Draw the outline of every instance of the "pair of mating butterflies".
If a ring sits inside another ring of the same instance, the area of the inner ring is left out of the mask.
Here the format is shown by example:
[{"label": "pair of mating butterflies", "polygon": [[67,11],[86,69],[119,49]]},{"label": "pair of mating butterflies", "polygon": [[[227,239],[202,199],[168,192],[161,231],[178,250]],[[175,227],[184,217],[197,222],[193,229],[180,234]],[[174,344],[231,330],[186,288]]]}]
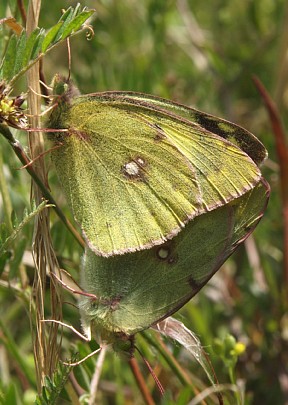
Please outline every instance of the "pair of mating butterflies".
[{"label": "pair of mating butterflies", "polygon": [[242,241],[248,237],[263,215],[269,196],[269,188],[258,167],[268,154],[257,138],[239,126],[179,104],[147,95],[127,92],[106,92],[81,96],[71,82],[56,76],[54,82],[55,99],[48,126],[54,129],[67,129],[67,133],[56,131],[49,136],[59,147],[51,152],[57,173],[74,216],[80,226],[87,245],[83,261],[82,284],[85,291],[95,295],[96,299],[83,296],[80,305],[85,331],[99,342],[112,342],[123,335],[130,336],[164,319],[185,304],[212,276]]}]

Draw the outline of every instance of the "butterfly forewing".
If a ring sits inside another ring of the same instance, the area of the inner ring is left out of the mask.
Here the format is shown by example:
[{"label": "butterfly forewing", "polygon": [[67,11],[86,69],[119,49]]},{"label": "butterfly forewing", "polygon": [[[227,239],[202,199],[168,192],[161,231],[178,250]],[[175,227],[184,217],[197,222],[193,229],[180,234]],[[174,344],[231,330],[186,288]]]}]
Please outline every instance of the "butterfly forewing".
[{"label": "butterfly forewing", "polygon": [[68,134],[56,135],[62,146],[51,153],[60,179],[76,220],[81,227],[90,249],[100,255],[106,256],[145,249],[164,242],[177,234],[190,219],[224,205],[245,193],[259,182],[260,172],[257,166],[248,155],[232,143],[202,127],[197,123],[189,122],[181,116],[176,117],[170,102],[166,112],[163,99],[158,105],[153,97],[149,106],[149,98],[145,98],[145,104],[127,95],[127,99],[112,93],[88,96],[78,96],[55,107],[50,119],[50,126],[54,127],[57,116],[56,128],[68,128]]}]

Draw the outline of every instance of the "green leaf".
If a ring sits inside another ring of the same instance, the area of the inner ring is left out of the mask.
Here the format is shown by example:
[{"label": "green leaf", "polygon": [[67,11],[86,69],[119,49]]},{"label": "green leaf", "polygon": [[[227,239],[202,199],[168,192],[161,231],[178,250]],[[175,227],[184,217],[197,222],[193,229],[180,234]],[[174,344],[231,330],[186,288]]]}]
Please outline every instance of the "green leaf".
[{"label": "green leaf", "polygon": [[53,27],[49,30],[42,43],[42,52],[45,53],[48,48],[54,41],[58,33],[60,28],[62,27],[63,23],[64,22],[60,21]]},{"label": "green leaf", "polygon": [[94,11],[84,11],[81,13],[68,24],[65,29],[62,33],[61,39],[65,39],[66,38],[73,33],[80,29],[81,27],[88,18],[92,15],[93,15]]},{"label": "green leaf", "polygon": [[[72,20],[74,16],[74,12],[75,10],[71,7],[69,7],[63,14],[60,19],[59,22],[62,22],[62,25],[58,32],[55,39],[57,41],[59,41],[62,37],[63,32]],[[77,6],[77,11],[78,9],[78,4]]]},{"label": "green leaf", "polygon": [[31,56],[33,51],[34,45],[35,47],[36,40],[41,30],[39,29],[41,28],[36,28],[31,34],[27,40],[24,56],[23,54],[23,66],[26,66],[31,59],[32,58]]},{"label": "green leaf", "polygon": [[40,29],[37,36],[36,35],[35,41],[33,45],[31,53],[30,60],[31,61],[35,60],[38,56],[41,49],[42,44],[44,40],[45,35],[45,31],[44,29]]},{"label": "green leaf", "polygon": [[8,228],[6,224],[7,223],[2,222],[1,224],[0,222],[0,243],[2,244],[7,238],[9,234],[8,232]]},{"label": "green leaf", "polygon": [[23,30],[17,42],[17,49],[15,58],[15,62],[14,66],[13,75],[15,75],[22,69],[24,58],[26,48],[26,44],[27,40],[26,32]]},{"label": "green leaf", "polygon": [[5,55],[5,57],[1,71],[3,71],[1,75],[4,79],[8,81],[13,77],[15,61],[16,59],[17,41],[17,37],[14,35],[12,35],[9,41],[7,49]]},{"label": "green leaf", "polygon": [[80,5],[77,5],[75,9],[71,7],[63,14],[57,24],[50,28],[51,29],[47,32],[42,28],[36,28],[27,39],[27,34],[25,30],[23,30],[19,38],[14,34],[11,36],[2,64],[0,72],[0,78],[12,83],[28,69],[31,65],[37,61],[39,57],[43,57],[53,46],[67,38],[70,35],[80,30],[83,24],[94,12],[94,10],[89,11],[84,8],[81,12]]},{"label": "green leaf", "polygon": [[0,247],[0,255],[7,249],[16,238],[19,234],[24,226],[36,215],[38,214],[44,209],[51,206],[45,201],[38,205],[35,210],[31,211],[28,215],[26,215],[16,228],[14,230],[11,235],[8,236],[2,243]]},{"label": "green leaf", "polygon": [[[16,210],[12,210],[11,215],[11,221],[13,228],[17,228],[19,225],[19,219],[18,221],[17,213],[14,211]],[[25,215],[24,213],[23,217]]]},{"label": "green leaf", "polygon": [[52,379],[46,376],[44,380],[44,384],[41,394],[37,396],[35,402],[39,405],[51,405],[59,403],[58,400],[62,390],[63,390],[66,383],[68,379],[72,367],[66,366],[59,362],[57,369],[54,373]]}]

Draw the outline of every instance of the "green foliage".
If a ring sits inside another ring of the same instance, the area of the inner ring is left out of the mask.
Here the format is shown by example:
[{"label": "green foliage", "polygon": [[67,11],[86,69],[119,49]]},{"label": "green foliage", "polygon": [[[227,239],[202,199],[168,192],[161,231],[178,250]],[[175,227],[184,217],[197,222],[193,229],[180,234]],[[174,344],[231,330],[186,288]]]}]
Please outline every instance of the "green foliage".
[{"label": "green foliage", "polygon": [[7,226],[4,224],[0,224],[2,225],[0,233],[0,255],[3,254],[16,238],[21,232],[24,226],[34,217],[39,214],[42,210],[46,208],[51,207],[45,200],[37,207],[32,205],[32,210],[29,214],[26,208],[23,214],[23,218],[20,222],[14,210],[12,213],[13,215],[12,221],[13,231],[8,237],[7,234]]},{"label": "green foliage", "polygon": [[[287,289],[283,269],[283,222],[279,167],[274,138],[261,100],[251,80],[251,75],[258,75],[273,96],[283,120],[287,125],[287,47],[287,13],[285,0],[245,0],[241,2],[219,0],[212,2],[192,1],[164,1],[152,0],[136,1],[98,0],[97,5],[97,19],[93,22],[94,38],[88,42],[81,36],[72,39],[72,73],[83,94],[105,90],[134,90],[168,98],[226,118],[238,123],[257,135],[269,150],[269,158],[261,169],[273,188],[270,203],[263,220],[246,245],[240,248],[209,283],[178,315],[185,324],[197,334],[208,353],[220,384],[244,381],[245,389],[243,403],[251,405],[284,403],[286,392],[282,377],[287,373]],[[0,367],[0,403],[30,404],[36,391],[35,376],[28,316],[29,298],[35,269],[31,256],[32,222],[28,222],[0,258],[1,278],[0,282],[1,328],[1,344],[3,348]],[[13,81],[38,59],[39,55],[53,49],[44,62],[44,69],[48,83],[57,72],[68,74],[66,47],[57,46],[68,35],[73,34],[74,28],[68,25],[74,20],[79,30],[83,24],[71,10],[59,19],[60,9],[67,7],[67,2],[46,2],[42,6],[39,27],[51,27],[36,29],[28,38],[24,31],[18,38],[3,24],[0,33],[0,50],[4,57],[0,74]],[[167,341],[162,353],[155,332],[146,331],[153,339],[149,341],[139,333],[135,343],[152,366],[166,389],[166,395],[162,400],[150,374],[136,352],[136,358],[156,404],[187,403],[209,385],[203,371],[179,346]],[[3,199],[0,212],[1,220],[0,234],[3,242],[14,232],[10,213],[14,211],[20,219],[24,210],[29,207],[30,187],[28,177],[23,171],[17,170],[19,163],[4,137],[0,145],[3,158],[2,167],[7,184],[11,206]],[[127,361],[112,353],[107,353],[98,390],[98,402],[104,405],[115,404],[143,403]],[[52,215],[52,237],[61,265],[78,280],[82,250],[53,213]],[[62,342],[63,358],[69,357],[70,348],[76,346],[81,359],[97,348],[96,342],[82,343],[71,331],[64,328]],[[93,357],[73,369],[77,381],[87,399],[97,357]],[[16,0],[2,0],[0,4],[1,19],[13,15],[20,22],[20,15]],[[52,169],[49,179],[51,189],[64,213],[72,219]],[[79,310],[64,304],[64,321],[80,329]],[[61,403],[71,403],[77,391],[66,387],[61,394]],[[239,396],[224,392],[225,404],[237,403]],[[58,392],[63,385],[61,379],[47,384]],[[242,342],[247,349],[241,354],[237,352],[237,343]],[[205,399],[208,405],[218,403],[214,396]],[[25,137],[17,132],[17,139],[26,146]],[[64,300],[75,300],[64,290]],[[84,4],[95,8],[95,2],[91,0]],[[215,339],[219,348],[217,354],[213,351]],[[45,302],[46,310],[50,311],[50,302]],[[79,7],[77,12],[80,16],[84,8]]]},{"label": "green foliage", "polygon": [[45,380],[44,386],[42,387],[42,391],[40,395],[37,395],[35,402],[36,405],[53,405],[59,403],[59,398],[64,387],[67,382],[70,373],[72,368],[68,366],[64,365],[60,362],[57,369],[54,373],[52,378],[46,377]]},{"label": "green foliage", "polygon": [[82,30],[83,30],[83,25],[87,19],[93,15],[94,11],[80,8],[80,3],[75,8],[69,7],[63,14],[57,23],[48,30],[36,28],[29,36],[24,28],[23,28],[20,35],[13,33],[10,38],[7,46],[4,58],[1,64],[0,73],[0,80],[3,80],[12,84],[37,61],[55,46],[68,37]]}]

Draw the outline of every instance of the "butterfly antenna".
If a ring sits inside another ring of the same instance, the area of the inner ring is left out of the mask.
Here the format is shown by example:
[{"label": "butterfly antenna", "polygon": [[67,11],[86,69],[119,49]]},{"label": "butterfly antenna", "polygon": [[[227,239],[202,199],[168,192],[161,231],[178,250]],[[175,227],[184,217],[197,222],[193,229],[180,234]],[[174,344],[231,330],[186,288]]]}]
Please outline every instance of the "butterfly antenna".
[{"label": "butterfly antenna", "polygon": [[138,352],[142,358],[149,371],[153,378],[159,391],[162,397],[165,393],[165,391],[160,381],[156,375],[153,369],[147,360],[141,352],[137,346],[135,346],[135,348]]}]

